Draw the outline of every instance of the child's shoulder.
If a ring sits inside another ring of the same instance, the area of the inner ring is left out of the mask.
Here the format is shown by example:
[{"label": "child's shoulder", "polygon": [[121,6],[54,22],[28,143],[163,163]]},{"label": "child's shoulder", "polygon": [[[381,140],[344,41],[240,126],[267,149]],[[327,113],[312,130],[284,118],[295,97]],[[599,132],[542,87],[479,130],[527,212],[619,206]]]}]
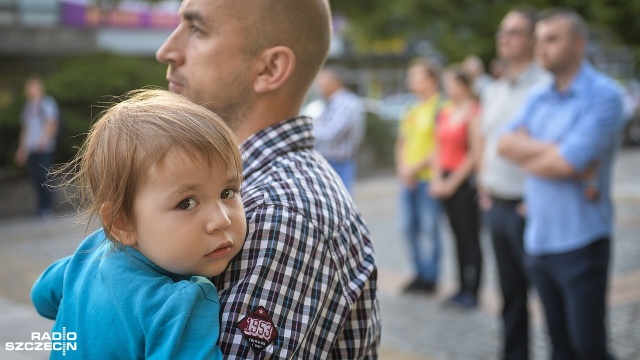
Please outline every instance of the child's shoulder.
[{"label": "child's shoulder", "polygon": [[86,257],[91,255],[95,255],[96,252],[104,252],[108,250],[110,244],[107,238],[105,233],[102,228],[100,228],[89,235],[83,240],[75,251],[74,256]]},{"label": "child's shoulder", "polygon": [[84,239],[74,255],[76,265],[84,269],[80,272],[92,272],[94,268],[98,273],[91,276],[99,276],[99,281],[93,285],[100,284],[116,298],[121,298],[130,303],[148,304],[155,303],[155,306],[162,306],[166,301],[173,300],[187,301],[206,300],[219,304],[217,291],[213,283],[205,277],[197,276],[187,276],[178,278],[160,268],[135,249],[124,246],[116,247],[107,239],[105,233],[102,229],[98,229]]},{"label": "child's shoulder", "polygon": [[193,276],[188,280],[183,280],[175,282],[164,288],[164,290],[168,292],[168,298],[172,298],[172,300],[179,298],[184,300],[189,299],[200,299],[206,301],[210,301],[219,304],[219,299],[216,287],[209,279],[201,276]]},{"label": "child's shoulder", "polygon": [[205,328],[220,312],[220,302],[215,286],[204,277],[195,276],[190,279],[166,283],[157,288],[150,288],[143,291],[147,292],[147,296],[139,297],[140,302],[137,308],[143,310],[139,313],[146,313],[144,317],[148,323],[149,328],[153,329],[159,327],[164,328],[166,323],[172,323],[176,326],[184,321],[184,327],[192,327],[198,324]]}]

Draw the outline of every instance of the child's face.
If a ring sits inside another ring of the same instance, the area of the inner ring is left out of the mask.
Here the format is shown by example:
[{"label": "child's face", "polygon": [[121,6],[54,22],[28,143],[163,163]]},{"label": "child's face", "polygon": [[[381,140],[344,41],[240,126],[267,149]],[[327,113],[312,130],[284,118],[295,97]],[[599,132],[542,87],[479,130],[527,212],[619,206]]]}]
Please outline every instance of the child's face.
[{"label": "child's face", "polygon": [[193,161],[183,150],[170,150],[159,166],[152,166],[134,202],[135,226],[132,239],[136,248],[157,265],[170,272],[183,275],[199,275],[209,277],[220,274],[242,247],[246,232],[246,223],[244,211],[239,192],[241,180],[233,176],[220,164],[207,165],[202,156]]}]

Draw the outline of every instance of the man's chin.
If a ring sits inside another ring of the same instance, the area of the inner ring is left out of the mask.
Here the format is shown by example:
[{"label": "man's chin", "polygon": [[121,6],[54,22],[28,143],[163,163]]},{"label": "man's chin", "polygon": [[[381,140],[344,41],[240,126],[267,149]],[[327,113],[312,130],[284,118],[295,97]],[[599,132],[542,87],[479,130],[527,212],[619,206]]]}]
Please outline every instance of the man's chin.
[{"label": "man's chin", "polygon": [[177,84],[173,82],[169,82],[168,85],[168,90],[171,92],[181,95],[185,96],[184,93],[184,87],[181,85]]}]

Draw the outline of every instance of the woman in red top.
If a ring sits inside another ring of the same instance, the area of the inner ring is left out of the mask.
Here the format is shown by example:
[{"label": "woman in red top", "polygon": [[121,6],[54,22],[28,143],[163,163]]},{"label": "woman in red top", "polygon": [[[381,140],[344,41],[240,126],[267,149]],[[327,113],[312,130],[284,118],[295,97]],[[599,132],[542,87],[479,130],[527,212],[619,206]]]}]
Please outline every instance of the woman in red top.
[{"label": "woman in red top", "polygon": [[470,77],[462,72],[458,66],[447,68],[443,76],[445,90],[450,100],[441,110],[438,117],[436,163],[434,169],[434,177],[430,190],[431,195],[442,200],[455,238],[459,276],[459,290],[446,303],[461,308],[476,308],[482,265],[482,259],[480,245],[480,213],[476,199],[476,190],[473,184],[473,171],[476,160],[476,146],[472,132],[480,112],[479,104],[473,93]]}]

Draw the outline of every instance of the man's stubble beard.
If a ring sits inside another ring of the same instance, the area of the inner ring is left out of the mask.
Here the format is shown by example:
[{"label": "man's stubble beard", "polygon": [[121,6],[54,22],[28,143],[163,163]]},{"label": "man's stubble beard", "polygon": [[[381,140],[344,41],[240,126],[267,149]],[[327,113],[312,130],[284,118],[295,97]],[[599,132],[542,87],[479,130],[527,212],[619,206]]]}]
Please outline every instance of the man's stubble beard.
[{"label": "man's stubble beard", "polygon": [[253,93],[246,87],[241,87],[243,88],[237,86],[223,89],[227,94],[223,101],[212,100],[204,104],[205,107],[219,115],[234,132],[240,127],[242,122],[247,119],[252,110],[252,99]]}]

